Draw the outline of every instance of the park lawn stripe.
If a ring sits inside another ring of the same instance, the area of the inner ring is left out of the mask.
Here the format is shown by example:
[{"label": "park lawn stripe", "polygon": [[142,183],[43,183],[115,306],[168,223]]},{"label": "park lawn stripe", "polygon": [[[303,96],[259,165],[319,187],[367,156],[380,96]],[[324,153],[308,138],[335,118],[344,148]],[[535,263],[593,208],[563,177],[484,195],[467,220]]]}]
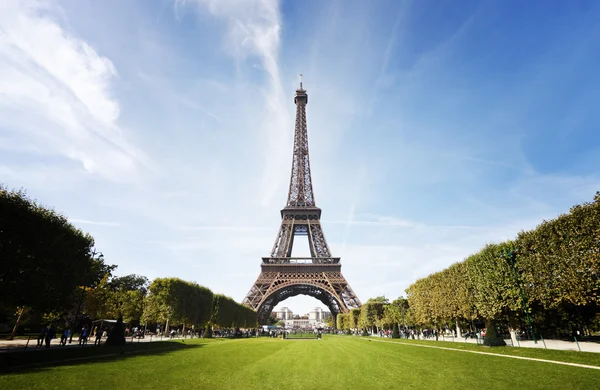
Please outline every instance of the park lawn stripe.
[{"label": "park lawn stripe", "polygon": [[[395,342],[384,340],[377,340],[367,339],[371,341],[389,343],[395,344],[412,346],[419,347],[439,349],[446,350],[479,354],[495,356],[498,356],[506,358],[519,359],[542,362],[556,364],[572,366],[585,368],[592,369],[600,370],[600,366],[587,365],[583,364],[559,361],[535,358],[502,354],[493,353],[489,352],[477,351],[445,347],[431,345],[427,345],[412,343],[399,342]],[[368,340],[366,339],[360,338],[363,340]]]},{"label": "park lawn stripe", "polygon": [[[595,368],[600,367],[600,353],[588,352],[580,352],[568,350],[558,350],[537,348],[517,347],[506,346],[504,347],[486,347],[481,345],[453,342],[426,340],[398,339],[384,339],[376,337],[360,337],[364,340],[369,339],[373,341],[380,341],[410,345],[431,347],[446,348],[461,351],[472,351],[479,352],[494,351],[492,352],[486,352],[496,355],[519,357],[546,360],[553,362],[574,363]],[[352,336],[339,336],[342,337],[354,337]]]}]

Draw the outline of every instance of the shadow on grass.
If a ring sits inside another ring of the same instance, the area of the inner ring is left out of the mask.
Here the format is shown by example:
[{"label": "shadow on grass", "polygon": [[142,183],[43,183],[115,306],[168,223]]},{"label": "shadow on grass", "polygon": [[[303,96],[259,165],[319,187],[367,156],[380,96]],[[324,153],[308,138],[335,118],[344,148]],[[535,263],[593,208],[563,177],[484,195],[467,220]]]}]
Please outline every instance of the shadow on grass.
[{"label": "shadow on grass", "polygon": [[63,365],[75,366],[77,365],[128,359],[132,357],[144,355],[164,355],[174,352],[202,347],[206,344],[201,341],[186,342],[180,341],[159,341],[150,343],[139,343],[127,344],[121,347],[107,346],[103,345],[99,346],[43,349],[25,352],[0,353],[0,373],[40,371],[54,366]]}]

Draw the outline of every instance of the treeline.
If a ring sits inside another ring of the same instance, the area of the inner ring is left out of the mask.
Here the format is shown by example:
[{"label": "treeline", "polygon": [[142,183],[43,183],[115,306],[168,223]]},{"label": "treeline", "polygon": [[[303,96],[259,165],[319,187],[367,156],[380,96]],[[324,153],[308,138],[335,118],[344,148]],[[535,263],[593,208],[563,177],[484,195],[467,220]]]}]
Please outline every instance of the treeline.
[{"label": "treeline", "polygon": [[159,278],[150,282],[145,276],[131,275],[120,277],[112,275],[117,266],[105,264],[103,255],[95,252],[93,238],[71,225],[66,217],[28,197],[24,191],[11,191],[0,184],[0,258],[2,262],[0,269],[0,323],[14,323],[12,338],[23,324],[59,323],[74,330],[80,329],[82,324],[97,319],[114,319],[122,316],[125,322],[140,325],[144,322],[158,323],[167,325],[187,326],[252,327],[256,326],[256,312],[222,295],[216,295],[208,289],[197,284],[174,278]]},{"label": "treeline", "polygon": [[336,320],[336,328],[339,330],[357,334],[375,334],[382,330],[390,330],[398,327],[409,328],[416,325],[411,317],[408,302],[405,298],[401,297],[391,302],[386,297],[378,297],[370,299],[359,308],[352,309],[347,313],[337,315]]},{"label": "treeline", "polygon": [[143,323],[165,324],[164,330],[168,331],[169,326],[181,326],[183,331],[191,326],[197,329],[206,327],[208,334],[212,332],[212,327],[225,328],[255,328],[257,324],[256,312],[238,303],[231,298],[220,294],[215,294],[207,288],[192,282],[188,282],[175,278],[157,278],[149,285],[149,293],[145,300],[142,318]]},{"label": "treeline", "polygon": [[106,273],[115,268],[104,264],[103,257],[93,251],[94,239],[70,224],[65,216],[32,200],[23,190],[11,191],[0,185],[0,283],[0,323],[14,323],[13,336],[21,323],[28,321],[48,321],[64,312],[67,317],[75,317],[77,312],[75,307],[81,296],[80,291],[97,285]]},{"label": "treeline", "polygon": [[501,331],[519,329],[529,331],[526,313],[530,315],[533,331],[551,337],[559,337],[579,330],[581,334],[589,333],[590,328],[598,328],[600,280],[600,192],[597,192],[593,202],[575,206],[569,212],[549,221],[545,221],[531,231],[521,231],[516,239],[496,244],[488,244],[478,252],[444,270],[417,281],[406,290],[412,319],[419,325],[437,327],[457,325],[465,327],[477,320],[484,321],[489,334],[497,329]]},{"label": "treeline", "polygon": [[518,330],[532,337],[531,331],[546,338],[572,337],[578,331],[581,336],[600,329],[600,191],[591,202],[575,206],[566,214],[542,223],[533,230],[520,232],[516,239],[496,244],[489,244],[476,253],[442,271],[430,275],[415,282],[406,290],[407,298],[402,297],[390,302],[384,297],[370,299],[360,308],[337,316],[336,327],[341,330],[356,333],[375,333],[381,330],[391,330],[397,327],[405,331],[437,330],[461,335],[461,331],[486,330],[485,342],[490,345],[503,344],[502,337]]}]

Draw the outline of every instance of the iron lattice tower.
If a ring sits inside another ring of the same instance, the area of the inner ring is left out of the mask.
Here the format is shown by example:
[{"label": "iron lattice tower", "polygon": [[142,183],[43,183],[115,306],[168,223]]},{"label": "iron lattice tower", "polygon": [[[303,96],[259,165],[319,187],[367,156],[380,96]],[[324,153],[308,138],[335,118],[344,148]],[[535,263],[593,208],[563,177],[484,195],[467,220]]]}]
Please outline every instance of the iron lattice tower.
[{"label": "iron lattice tower", "polygon": [[[306,115],[306,106],[308,102],[307,91],[302,88],[302,81],[294,97],[296,112],[293,157],[287,204],[281,211],[282,222],[270,256],[262,258],[261,273],[243,301],[245,305],[257,311],[259,323],[264,324],[275,306],[280,302],[290,297],[302,294],[315,297],[328,307],[333,316],[361,306],[360,301],[342,274],[339,257],[332,257],[320,223],[321,209],[316,206],[315,202],[310,169]],[[295,236],[307,235],[311,257],[301,258],[291,256]]]}]

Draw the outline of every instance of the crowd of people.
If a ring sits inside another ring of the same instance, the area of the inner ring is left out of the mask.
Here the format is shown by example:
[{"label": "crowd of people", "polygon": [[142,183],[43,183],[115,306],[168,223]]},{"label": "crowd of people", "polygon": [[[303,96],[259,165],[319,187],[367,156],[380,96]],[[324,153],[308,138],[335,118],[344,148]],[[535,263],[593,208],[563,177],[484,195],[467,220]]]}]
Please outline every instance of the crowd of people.
[{"label": "crowd of people", "polygon": [[[87,345],[89,338],[94,337],[94,345],[100,345],[103,338],[107,338],[109,330],[108,327],[95,326],[91,332],[90,331],[87,326],[83,326],[79,333],[78,341],[78,345]],[[49,348],[53,339],[56,338],[56,331],[55,327],[51,325],[44,325],[41,330],[37,338],[37,347],[44,347]],[[65,346],[67,342],[71,343],[72,336],[70,328],[66,328],[60,335],[60,346]]]}]

